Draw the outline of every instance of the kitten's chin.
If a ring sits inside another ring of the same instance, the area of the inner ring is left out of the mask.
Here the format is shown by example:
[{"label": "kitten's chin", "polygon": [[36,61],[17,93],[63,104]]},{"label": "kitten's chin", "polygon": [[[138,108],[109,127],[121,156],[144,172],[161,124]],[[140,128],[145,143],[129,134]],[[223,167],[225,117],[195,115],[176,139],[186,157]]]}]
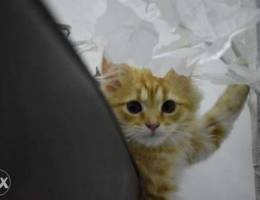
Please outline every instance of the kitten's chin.
[{"label": "kitten's chin", "polygon": [[144,136],[136,138],[135,139],[136,142],[145,146],[149,147],[162,145],[165,141],[166,142],[168,136],[166,135],[151,135],[147,136]]}]

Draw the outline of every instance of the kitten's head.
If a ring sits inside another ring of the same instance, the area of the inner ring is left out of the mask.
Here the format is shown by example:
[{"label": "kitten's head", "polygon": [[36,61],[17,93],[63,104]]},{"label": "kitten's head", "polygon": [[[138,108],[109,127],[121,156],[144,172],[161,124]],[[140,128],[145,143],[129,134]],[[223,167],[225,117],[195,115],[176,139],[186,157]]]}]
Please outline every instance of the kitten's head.
[{"label": "kitten's head", "polygon": [[176,140],[182,134],[182,130],[191,123],[197,110],[201,98],[199,92],[193,85],[191,79],[184,76],[179,75],[171,69],[163,78],[155,77],[149,69],[139,69],[131,67],[126,64],[113,64],[104,59],[102,66],[102,75],[101,86],[102,90],[112,107],[121,127],[125,137],[128,142],[134,142],[148,146],[153,146],[160,145],[164,143]]}]

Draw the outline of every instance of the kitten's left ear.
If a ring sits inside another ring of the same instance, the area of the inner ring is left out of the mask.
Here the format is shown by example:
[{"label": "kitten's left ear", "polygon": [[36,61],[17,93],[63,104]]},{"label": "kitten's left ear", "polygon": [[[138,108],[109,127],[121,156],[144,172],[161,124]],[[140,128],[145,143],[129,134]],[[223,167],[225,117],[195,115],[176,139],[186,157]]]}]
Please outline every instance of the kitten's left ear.
[{"label": "kitten's left ear", "polygon": [[174,69],[171,69],[171,70],[167,72],[167,74],[163,77],[168,80],[173,80],[186,81],[190,81],[191,79],[191,77],[189,77],[176,73]]},{"label": "kitten's left ear", "polygon": [[168,71],[164,77],[165,79],[172,80],[175,78],[177,77],[175,76],[178,76],[176,72],[172,69],[169,71]]}]

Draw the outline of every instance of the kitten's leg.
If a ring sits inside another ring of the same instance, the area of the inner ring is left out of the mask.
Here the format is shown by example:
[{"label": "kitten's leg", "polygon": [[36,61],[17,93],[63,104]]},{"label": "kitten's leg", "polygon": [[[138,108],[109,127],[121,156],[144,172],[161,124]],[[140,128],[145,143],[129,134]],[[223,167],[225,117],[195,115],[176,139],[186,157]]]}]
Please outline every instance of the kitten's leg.
[{"label": "kitten's leg", "polygon": [[153,176],[149,177],[144,178],[142,183],[143,185],[143,191],[142,200],[180,200],[177,195],[178,189],[177,183],[175,183],[172,179],[168,177],[166,178],[162,178],[158,176]]},{"label": "kitten's leg", "polygon": [[212,142],[217,149],[226,137],[232,128],[235,121],[238,117],[243,107],[249,92],[249,87],[245,85],[232,85],[227,88],[222,96],[218,100],[214,106],[204,115],[202,125],[203,123],[203,129],[205,128],[210,136]]},{"label": "kitten's leg", "polygon": [[222,142],[227,136],[231,131],[233,125],[235,121],[238,117],[243,107],[249,92],[249,87],[245,85],[229,85],[222,95],[217,101],[213,107],[198,121],[197,131],[191,140],[191,152],[189,152],[188,160],[190,164],[192,164],[204,159],[205,159],[217,149],[218,149]]}]

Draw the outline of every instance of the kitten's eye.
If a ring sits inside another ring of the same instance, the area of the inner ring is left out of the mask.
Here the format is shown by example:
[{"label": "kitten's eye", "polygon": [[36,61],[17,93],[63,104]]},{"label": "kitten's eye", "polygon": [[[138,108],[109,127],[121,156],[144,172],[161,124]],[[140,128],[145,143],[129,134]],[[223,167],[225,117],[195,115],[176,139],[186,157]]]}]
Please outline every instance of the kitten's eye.
[{"label": "kitten's eye", "polygon": [[170,113],[174,112],[176,107],[176,103],[172,100],[168,100],[164,102],[162,106],[162,112],[166,113]]},{"label": "kitten's eye", "polygon": [[129,101],[127,104],[127,108],[130,113],[136,114],[142,111],[142,105],[137,101]]}]

